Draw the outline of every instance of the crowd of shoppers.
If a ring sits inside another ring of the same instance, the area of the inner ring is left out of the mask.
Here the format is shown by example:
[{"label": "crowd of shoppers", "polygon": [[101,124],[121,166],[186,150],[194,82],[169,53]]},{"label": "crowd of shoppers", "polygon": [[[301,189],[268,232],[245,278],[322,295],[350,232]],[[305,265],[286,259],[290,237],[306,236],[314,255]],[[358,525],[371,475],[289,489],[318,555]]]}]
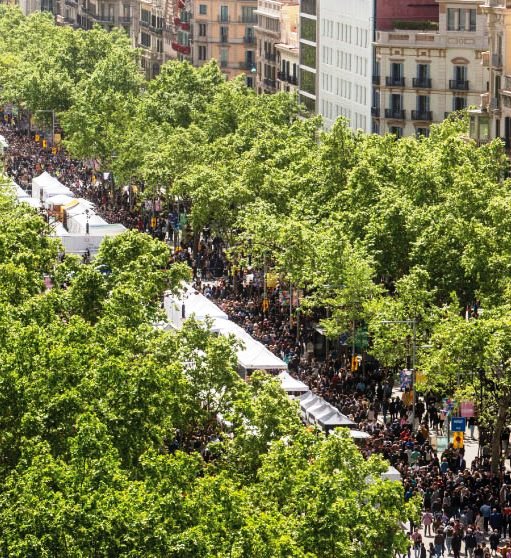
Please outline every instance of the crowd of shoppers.
[{"label": "crowd of shoppers", "polygon": [[[505,544],[511,533],[511,475],[504,467],[498,476],[491,473],[489,458],[483,454],[467,465],[463,448],[455,450],[451,444],[439,457],[432,445],[432,435],[440,433],[444,422],[442,403],[433,397],[419,398],[413,411],[413,396],[407,387],[400,393],[394,386],[394,371],[380,369],[376,363],[365,360],[355,367],[351,353],[338,347],[325,348],[321,359],[316,357],[314,322],[303,317],[299,320],[289,310],[289,298],[278,285],[267,293],[268,307],[263,310],[262,279],[255,274],[237,275],[235,281],[229,276],[222,239],[214,238],[205,230],[197,249],[182,244],[174,253],[173,259],[188,262],[193,269],[197,288],[214,301],[238,324],[287,363],[293,375],[308,385],[311,390],[335,406],[371,436],[360,448],[366,457],[376,452],[382,455],[401,473],[405,500],[420,498],[423,511],[420,525],[411,525],[411,551],[416,558],[464,555],[477,558],[499,555],[503,558],[511,558],[511,549]],[[171,241],[178,217],[170,212],[155,219],[155,206],[135,205],[127,192],[112,196],[111,184],[97,175],[93,166],[69,159],[63,151],[54,153],[37,145],[30,136],[19,134],[4,125],[1,130],[10,143],[6,158],[6,172],[22,187],[29,190],[32,178],[45,170],[55,176],[78,196],[86,198],[95,204],[97,213],[110,222],[122,222],[125,226],[149,232],[163,240]],[[508,446],[509,436],[509,430],[502,444]],[[471,436],[476,432],[472,421]]]}]

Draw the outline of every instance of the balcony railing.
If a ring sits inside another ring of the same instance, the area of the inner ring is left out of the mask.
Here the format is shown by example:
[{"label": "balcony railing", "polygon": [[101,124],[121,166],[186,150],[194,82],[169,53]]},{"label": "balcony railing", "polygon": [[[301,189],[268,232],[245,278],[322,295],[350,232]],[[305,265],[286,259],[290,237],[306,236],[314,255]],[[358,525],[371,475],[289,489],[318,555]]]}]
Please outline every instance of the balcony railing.
[{"label": "balcony railing", "polygon": [[385,118],[390,119],[404,120],[406,117],[406,112],[405,110],[393,109],[385,109]]},{"label": "balcony railing", "polygon": [[275,61],[276,59],[276,53],[264,52],[264,58],[269,61]]},{"label": "balcony railing", "polygon": [[379,86],[381,82],[381,76],[377,75],[373,75],[372,78],[372,83],[373,85],[377,85]]},{"label": "balcony railing", "polygon": [[65,4],[68,6],[72,7],[76,7],[78,6],[78,2],[75,0],[65,0]]},{"label": "balcony railing", "polygon": [[113,24],[115,20],[113,16],[104,15],[98,14],[96,17],[97,22],[102,23],[108,23]]},{"label": "balcony railing", "polygon": [[502,67],[503,63],[503,58],[501,54],[492,54],[492,66],[498,68]]},{"label": "balcony railing", "polygon": [[405,85],[405,78],[403,77],[387,76],[386,79],[386,86],[395,87],[404,87]]},{"label": "balcony railing", "polygon": [[465,91],[469,89],[469,81],[465,80],[449,80],[449,88],[452,90],[461,90]]},{"label": "balcony railing", "polygon": [[163,33],[163,28],[161,27],[155,27],[151,25],[149,28],[152,32],[159,35]]},{"label": "balcony railing", "polygon": [[221,23],[228,23],[230,22],[230,18],[227,16],[218,16],[218,22]]},{"label": "balcony railing", "polygon": [[244,36],[243,38],[243,42],[246,44],[255,44],[256,40],[255,36]]},{"label": "balcony railing", "polygon": [[276,87],[276,82],[277,81],[266,78],[263,81],[264,85],[271,88],[275,89]]},{"label": "balcony railing", "polygon": [[139,25],[142,27],[148,28],[150,27],[150,23],[144,20],[139,20]]},{"label": "balcony railing", "polygon": [[419,77],[417,78],[413,78],[412,83],[413,81],[413,87],[418,88],[431,88],[432,86],[432,82],[431,78],[427,78]]},{"label": "balcony railing", "polygon": [[284,72],[279,71],[277,74],[278,79],[281,81],[286,81],[291,84],[296,85],[298,80],[296,75],[289,75]]},{"label": "balcony railing", "polygon": [[119,16],[118,20],[120,24],[131,24],[132,22],[132,16]]},{"label": "balcony railing", "polygon": [[374,117],[379,118],[380,116],[380,108],[378,107],[371,107],[371,115]]},{"label": "balcony railing", "polygon": [[432,111],[412,110],[412,119],[415,120],[427,121],[431,121],[433,120]]},{"label": "balcony railing", "polygon": [[229,42],[229,38],[228,35],[222,34],[221,34],[219,39],[220,43],[227,43]]}]

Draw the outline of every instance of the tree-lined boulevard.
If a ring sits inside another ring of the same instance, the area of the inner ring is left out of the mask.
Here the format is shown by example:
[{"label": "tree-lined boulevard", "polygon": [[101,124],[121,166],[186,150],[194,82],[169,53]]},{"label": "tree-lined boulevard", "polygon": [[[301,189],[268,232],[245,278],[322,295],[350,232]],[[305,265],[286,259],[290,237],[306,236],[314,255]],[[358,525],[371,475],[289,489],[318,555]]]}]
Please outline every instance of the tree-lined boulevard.
[{"label": "tree-lined boulevard", "polygon": [[[511,501],[504,443],[511,396],[511,239],[509,163],[499,140],[479,147],[467,139],[467,115],[454,114],[426,137],[401,139],[352,132],[341,118],[328,133],[287,94],[258,96],[240,80],[225,81],[215,61],[197,69],[186,63],[169,62],[151,83],[140,78],[136,52],[120,32],[84,31],[56,26],[45,13],[25,17],[15,9],[0,5],[0,100],[4,108],[6,136],[14,138],[5,158],[7,172],[16,179],[47,169],[94,200],[105,216],[120,214],[134,230],[105,241],[91,265],[62,252],[40,215],[13,200],[5,185],[0,197],[0,479],[0,550],[5,556],[210,556],[391,557],[408,547],[402,524],[419,521],[418,509],[432,509],[448,527],[451,517],[464,540],[486,504],[503,514]],[[303,426],[297,409],[271,377],[257,371],[247,383],[237,376],[233,343],[191,320],[180,332],[156,330],[164,290],[177,290],[183,280],[193,281],[275,351],[314,389],[349,411],[373,437],[361,452],[346,434],[326,436]],[[476,403],[480,430],[487,438],[484,457],[467,476],[456,450],[436,458],[429,446],[443,397]],[[424,397],[405,396],[392,415],[393,394],[385,391],[398,370],[409,366],[423,379],[414,386]],[[306,346],[311,322],[318,322],[329,340],[324,362],[310,361]],[[33,141],[34,130],[47,127],[55,117],[63,138],[57,153]],[[379,479],[387,467],[382,455],[400,469],[405,486]],[[176,251],[173,214],[177,205],[188,219]],[[355,371],[353,353],[362,353],[364,366]],[[248,283],[247,276],[263,278],[258,288]],[[294,309],[284,298],[298,292]],[[276,287],[267,287],[268,273],[277,278]],[[42,277],[49,276],[54,288],[46,289]],[[369,355],[378,365],[364,367]]]}]

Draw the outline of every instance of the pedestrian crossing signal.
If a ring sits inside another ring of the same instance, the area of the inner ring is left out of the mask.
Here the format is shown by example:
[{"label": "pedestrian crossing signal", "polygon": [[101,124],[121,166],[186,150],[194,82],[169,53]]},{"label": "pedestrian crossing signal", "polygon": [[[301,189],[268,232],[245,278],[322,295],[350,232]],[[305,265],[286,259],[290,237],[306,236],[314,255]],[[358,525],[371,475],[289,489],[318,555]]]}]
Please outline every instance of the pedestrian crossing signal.
[{"label": "pedestrian crossing signal", "polygon": [[453,447],[456,449],[460,449],[464,447],[464,433],[462,432],[455,432],[453,436]]}]

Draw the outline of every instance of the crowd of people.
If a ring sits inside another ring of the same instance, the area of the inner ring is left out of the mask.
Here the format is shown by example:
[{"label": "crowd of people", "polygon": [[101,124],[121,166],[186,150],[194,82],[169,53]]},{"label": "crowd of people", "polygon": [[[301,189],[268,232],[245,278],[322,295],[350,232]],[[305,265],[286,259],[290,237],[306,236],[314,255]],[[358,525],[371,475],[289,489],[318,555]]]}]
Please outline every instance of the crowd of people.
[{"label": "crowd of people", "polygon": [[[439,433],[443,425],[442,404],[433,397],[419,398],[413,407],[413,396],[407,387],[400,393],[394,385],[395,370],[382,370],[376,363],[365,360],[355,367],[350,349],[343,352],[341,346],[323,347],[321,358],[317,358],[317,336],[313,321],[290,311],[290,296],[278,285],[267,292],[267,307],[263,303],[263,279],[256,274],[229,276],[223,243],[206,229],[198,246],[181,245],[174,251],[173,260],[188,262],[193,269],[197,287],[252,336],[287,363],[293,375],[308,385],[310,389],[336,407],[371,436],[360,448],[366,457],[379,452],[401,473],[405,500],[419,498],[423,510],[421,524],[410,526],[411,552],[415,558],[439,558],[448,555],[460,557],[462,549],[469,558],[484,558],[497,555],[503,558],[511,558],[511,547],[505,544],[511,534],[511,475],[504,467],[498,476],[491,473],[489,457],[484,453],[467,464],[463,448],[455,449],[451,443],[439,457],[432,443],[432,434]],[[32,178],[45,170],[55,176],[78,196],[86,198],[95,204],[97,213],[110,222],[121,222],[127,227],[147,231],[170,243],[176,226],[176,214],[158,212],[156,221],[154,207],[134,205],[127,192],[112,197],[110,182],[97,178],[93,166],[69,159],[63,151],[54,153],[37,145],[30,136],[17,133],[8,126],[2,126],[2,132],[10,142],[6,158],[6,172],[22,187],[29,190]],[[469,433],[474,437],[474,421]]]}]

